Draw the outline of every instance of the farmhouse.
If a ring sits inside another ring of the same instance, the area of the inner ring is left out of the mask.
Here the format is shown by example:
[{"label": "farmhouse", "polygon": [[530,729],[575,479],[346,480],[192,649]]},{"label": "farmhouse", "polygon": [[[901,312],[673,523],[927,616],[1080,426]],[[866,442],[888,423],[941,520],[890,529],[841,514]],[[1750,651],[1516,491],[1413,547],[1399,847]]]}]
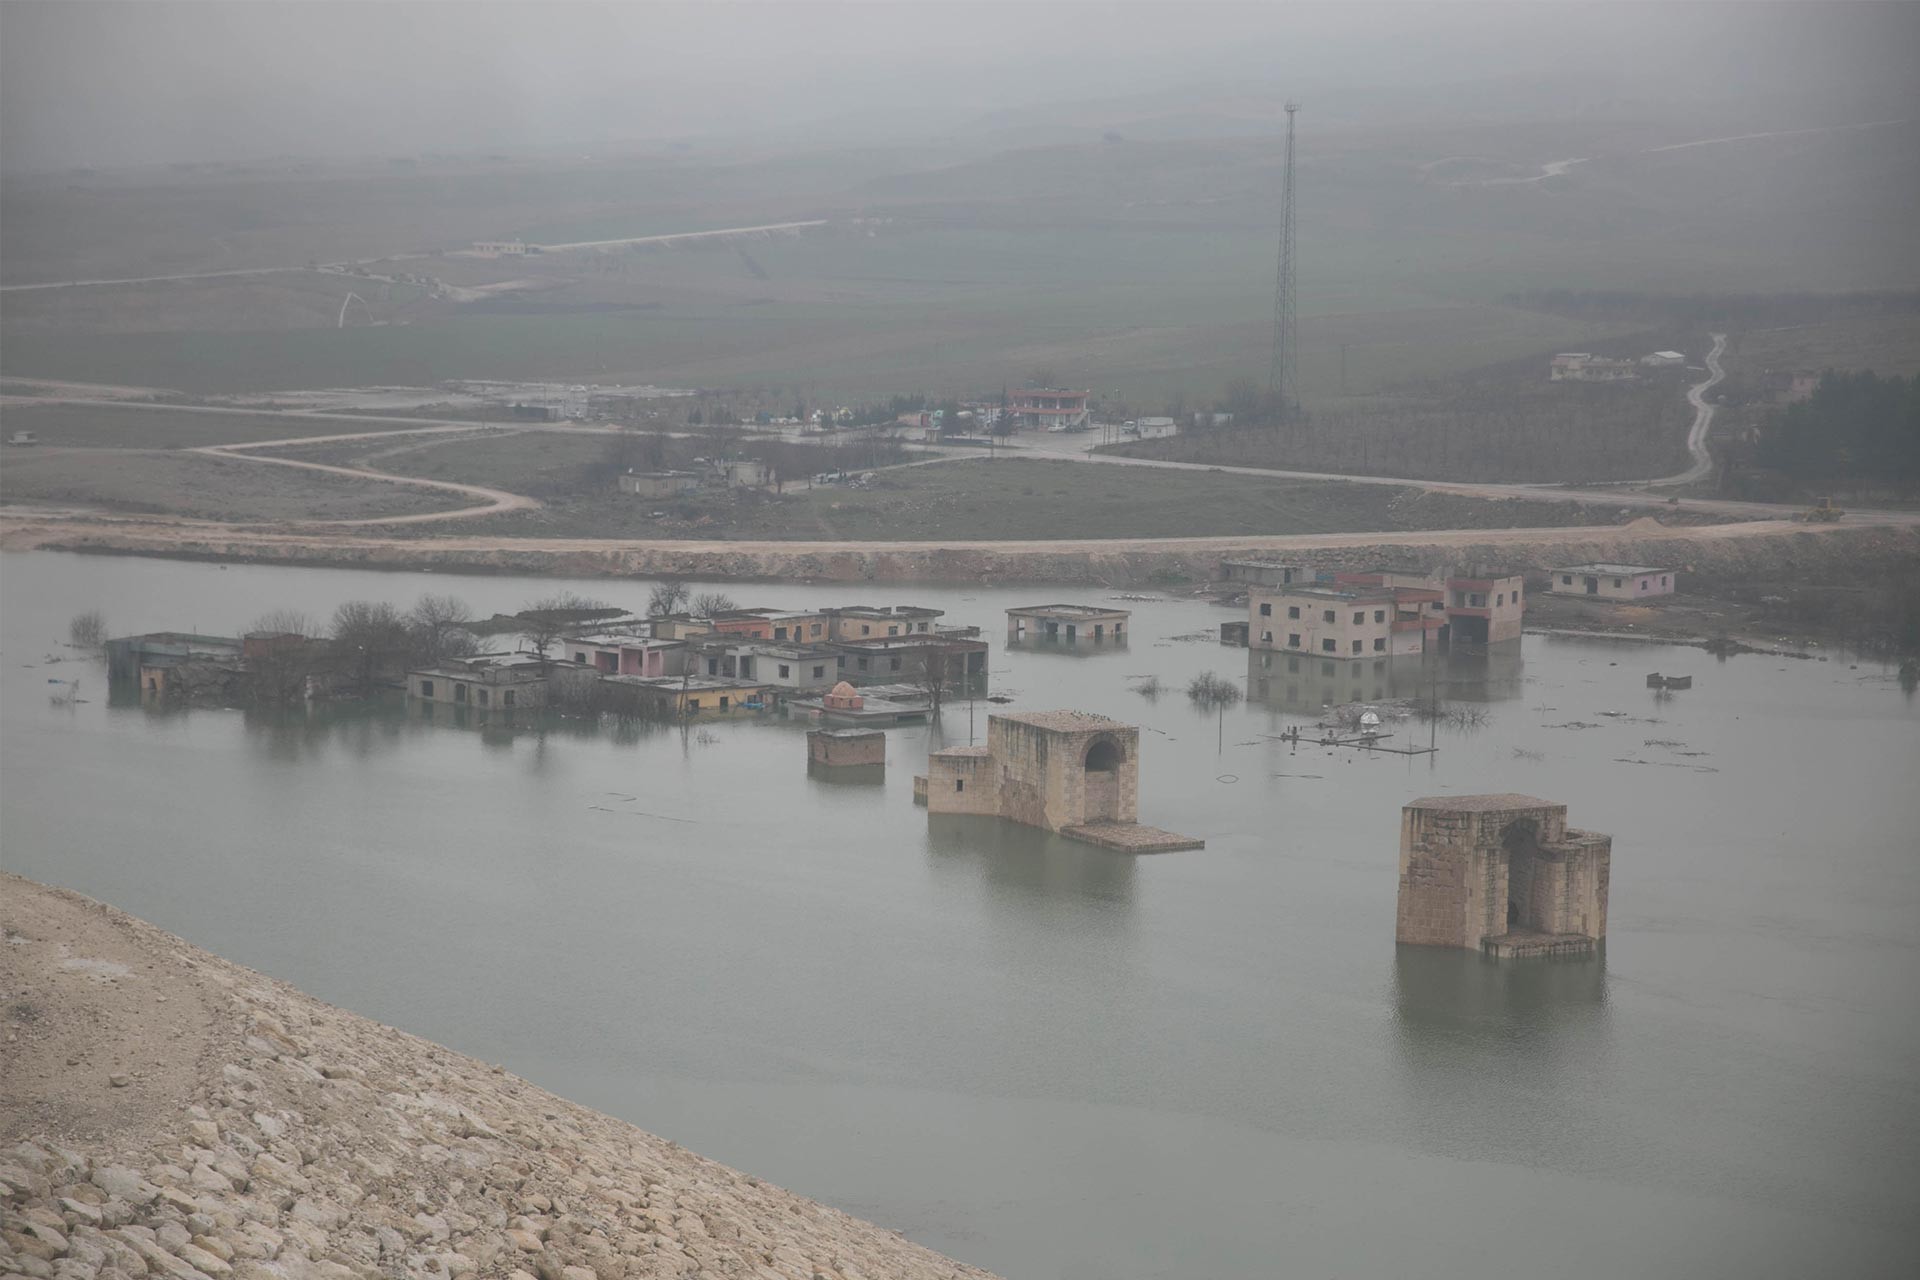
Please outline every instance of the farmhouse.
[{"label": "farmhouse", "polygon": [[1555,355],[1550,364],[1550,380],[1596,382],[1633,380],[1638,376],[1635,362],[1630,359],[1614,359],[1583,352],[1568,352]]},{"label": "farmhouse", "polygon": [[703,487],[702,477],[694,472],[668,470],[653,472],[626,471],[618,477],[619,490],[623,493],[643,497],[659,499],[697,494]]},{"label": "farmhouse", "polygon": [[1675,589],[1676,573],[1673,569],[1615,564],[1598,563],[1555,568],[1549,571],[1549,591],[1554,594],[1591,596],[1605,599],[1630,600],[1672,594]]}]

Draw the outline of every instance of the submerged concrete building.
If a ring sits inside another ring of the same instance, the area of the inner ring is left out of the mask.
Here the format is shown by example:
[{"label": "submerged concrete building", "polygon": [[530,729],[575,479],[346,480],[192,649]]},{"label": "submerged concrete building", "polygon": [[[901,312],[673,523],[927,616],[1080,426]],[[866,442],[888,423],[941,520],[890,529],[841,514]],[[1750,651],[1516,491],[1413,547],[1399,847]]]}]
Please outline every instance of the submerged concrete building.
[{"label": "submerged concrete building", "polygon": [[950,748],[930,753],[928,775],[916,779],[916,795],[932,813],[970,814],[1005,818],[1110,848],[1146,852],[1203,847],[1204,842],[1137,824],[1139,729],[1100,715],[1072,710],[997,714],[989,717],[987,745]]},{"label": "submerged concrete building", "polygon": [[1610,871],[1611,836],[1566,827],[1566,806],[1516,794],[1423,797],[1403,807],[1396,939],[1400,943],[1474,949],[1496,958],[1576,955],[1594,951],[1605,938]]},{"label": "submerged concrete building", "polygon": [[1084,605],[1058,604],[1019,607],[1006,610],[1008,647],[1125,647],[1129,610]]}]

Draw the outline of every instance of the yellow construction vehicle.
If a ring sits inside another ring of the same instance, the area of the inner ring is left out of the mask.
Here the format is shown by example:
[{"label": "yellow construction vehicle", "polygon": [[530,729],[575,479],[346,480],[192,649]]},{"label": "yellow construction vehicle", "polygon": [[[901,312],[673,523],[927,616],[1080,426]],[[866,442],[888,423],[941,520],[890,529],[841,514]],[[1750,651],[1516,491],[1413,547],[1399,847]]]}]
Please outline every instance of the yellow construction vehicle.
[{"label": "yellow construction vehicle", "polygon": [[1822,497],[1816,500],[1815,504],[1801,515],[1802,522],[1813,523],[1829,523],[1839,521],[1845,513],[1843,509],[1835,506],[1831,497]]}]

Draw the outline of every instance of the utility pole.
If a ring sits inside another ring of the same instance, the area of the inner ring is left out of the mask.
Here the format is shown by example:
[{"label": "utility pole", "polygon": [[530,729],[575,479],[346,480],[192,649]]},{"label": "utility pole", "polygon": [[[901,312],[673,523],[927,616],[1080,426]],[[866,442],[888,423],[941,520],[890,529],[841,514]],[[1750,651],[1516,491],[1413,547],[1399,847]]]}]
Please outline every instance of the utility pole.
[{"label": "utility pole", "polygon": [[1298,103],[1290,101],[1284,105],[1287,121],[1282,198],[1282,228],[1277,271],[1274,319],[1274,345],[1269,372],[1268,397],[1279,420],[1284,423],[1295,418],[1298,406],[1297,380],[1298,374],[1295,287],[1295,204],[1294,187],[1295,115],[1299,109]]}]

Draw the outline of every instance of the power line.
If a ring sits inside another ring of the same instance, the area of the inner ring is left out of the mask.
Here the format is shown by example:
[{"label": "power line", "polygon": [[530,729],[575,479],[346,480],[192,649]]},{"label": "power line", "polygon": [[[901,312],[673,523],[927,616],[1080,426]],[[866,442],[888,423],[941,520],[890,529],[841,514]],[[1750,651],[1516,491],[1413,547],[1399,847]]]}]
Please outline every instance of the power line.
[{"label": "power line", "polygon": [[1282,199],[1283,213],[1278,263],[1274,315],[1274,344],[1269,374],[1268,397],[1281,421],[1293,419],[1298,409],[1297,316],[1295,298],[1295,209],[1294,186],[1295,115],[1299,108],[1297,103],[1290,101],[1284,104],[1287,120]]}]

